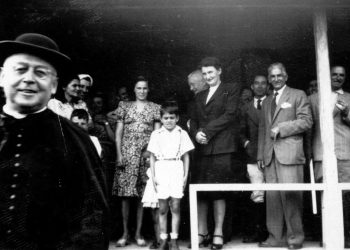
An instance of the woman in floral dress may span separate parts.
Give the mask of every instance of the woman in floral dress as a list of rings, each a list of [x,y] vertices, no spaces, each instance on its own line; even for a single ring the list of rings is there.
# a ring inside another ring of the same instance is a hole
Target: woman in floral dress
[[[116,111],[117,117],[116,137],[117,159],[116,163],[117,167],[114,179],[112,194],[121,198],[122,204],[123,230],[123,234],[117,243],[117,247],[123,247],[129,243],[129,232],[128,227],[130,204],[132,198],[137,198],[137,225],[135,234],[135,238],[137,245],[142,246],[146,244],[141,234],[141,230],[143,214],[143,209],[141,201],[143,191],[145,183],[139,180],[145,175],[146,169],[140,168],[141,150],[148,142],[152,131],[160,127],[160,106],[147,100],[149,89],[147,80],[139,76],[134,87],[135,101],[129,102],[121,101]]]

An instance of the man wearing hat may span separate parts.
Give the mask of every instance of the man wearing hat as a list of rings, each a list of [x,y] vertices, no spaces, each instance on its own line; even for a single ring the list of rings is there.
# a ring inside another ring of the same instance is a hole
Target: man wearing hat
[[[69,76],[72,65],[70,58],[60,52],[55,42],[49,38],[39,34],[30,33],[19,36],[13,41],[0,41],[0,60],[3,64],[0,73],[0,85],[4,90],[6,102],[0,115],[0,249],[108,249],[108,234],[106,229],[108,210],[105,186],[100,159],[92,143],[87,134],[64,118],[55,114],[46,107],[51,95],[55,94],[59,77]]]

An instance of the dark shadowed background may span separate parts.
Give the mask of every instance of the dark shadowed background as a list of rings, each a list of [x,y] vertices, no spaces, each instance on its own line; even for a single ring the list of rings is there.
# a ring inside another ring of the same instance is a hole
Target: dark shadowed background
[[[331,60],[348,65],[349,61],[350,27],[350,16],[348,1],[279,1],[247,0],[167,1],[138,0],[132,1],[106,0],[3,0],[0,3],[0,39],[13,39],[19,34],[25,32],[37,32],[45,34],[55,39],[63,52],[71,56],[77,64],[78,72],[91,74],[95,81],[95,90],[102,90],[108,97],[109,104],[112,108],[117,86],[126,85],[132,89],[133,79],[138,75],[145,75],[150,81],[152,89],[151,100],[160,101],[173,93],[182,101],[186,101],[190,96],[186,81],[187,76],[204,56],[213,55],[219,57],[224,63],[224,78],[228,81],[240,82],[243,86],[248,84],[255,73],[266,73],[267,65],[274,61],[281,61],[286,65],[289,76],[289,85],[306,90],[306,84],[315,77],[315,60],[312,19],[313,7],[323,5],[327,7],[331,56]]]

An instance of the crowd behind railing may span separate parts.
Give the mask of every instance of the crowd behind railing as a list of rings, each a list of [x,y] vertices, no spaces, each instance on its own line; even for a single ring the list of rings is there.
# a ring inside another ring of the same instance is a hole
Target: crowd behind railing
[[[107,111],[104,94],[90,92],[95,80],[90,74],[74,72],[70,58],[60,52],[55,42],[46,36],[31,33],[21,35],[13,41],[0,41],[0,52],[3,65],[0,75],[0,85],[4,90],[5,102],[1,113],[0,128],[0,249],[107,249],[111,238],[115,237],[112,224],[118,223],[123,230],[115,246],[123,247],[134,242],[141,247],[177,250],[181,223],[181,199],[186,196],[188,184],[210,183],[302,183],[309,180],[303,175],[313,161],[316,182],[322,182],[322,146],[320,128],[319,100],[316,79],[310,82],[307,93],[289,86],[287,70],[281,62],[273,63],[262,70],[267,74],[256,74],[249,87],[244,88],[238,83],[222,81],[223,67],[217,57],[204,57],[187,77],[189,88],[194,94],[185,112],[180,112],[177,100],[167,97],[161,105],[148,100],[150,82],[143,76],[137,76],[132,86],[133,95],[125,85],[118,89],[116,108]],[[299,191],[256,191],[243,198],[244,224],[241,233],[243,243],[257,243],[259,247],[285,247],[289,249],[302,249],[305,238],[303,214],[303,194]],[[333,109],[334,130],[339,182],[350,182],[350,94],[342,90],[346,77],[345,66],[336,65],[331,68],[332,99],[328,103]],[[229,192],[199,192],[198,197],[198,227],[199,247],[222,248],[229,238],[223,229],[233,194]],[[150,245],[146,242],[142,229],[144,209],[151,210],[154,238]],[[349,192],[343,192],[345,247],[350,247],[349,204]],[[118,199],[121,220],[116,221],[116,209],[110,210],[114,196]],[[137,223],[132,237],[130,222],[133,217]],[[316,239],[322,243],[320,231],[314,230]],[[311,219],[320,225],[320,216]]]

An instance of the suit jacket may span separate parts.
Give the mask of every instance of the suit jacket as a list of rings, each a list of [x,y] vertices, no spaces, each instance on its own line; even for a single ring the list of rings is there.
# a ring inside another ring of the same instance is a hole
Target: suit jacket
[[[276,159],[282,164],[288,165],[295,164],[305,164],[305,159],[303,147],[303,133],[312,127],[312,118],[310,106],[307,97],[303,91],[291,88],[286,86],[279,100],[273,117],[271,119],[271,104],[274,96],[267,97],[263,103],[262,108],[262,114],[259,124],[259,135],[258,160],[263,160],[266,166],[270,164],[274,151]],[[276,141],[275,141],[270,137],[271,129],[277,126],[279,129],[279,135]]]
[[[350,160],[350,111],[347,117],[342,117],[340,110],[334,105],[333,113],[334,129],[335,153],[338,160]],[[312,128],[312,149],[313,159],[316,161],[322,161],[322,156],[323,150],[321,138],[319,108],[319,98],[317,93],[310,96],[309,99],[311,105],[312,113],[314,121],[314,125]],[[342,100],[350,106],[350,94],[346,92],[343,94],[338,94],[338,99]]]
[[[202,91],[196,95],[194,109],[190,122],[190,133],[194,139],[198,131],[202,131],[205,133],[209,141],[209,143],[205,145],[198,145],[198,153],[205,155],[227,153],[236,152],[238,148],[239,136],[238,138],[239,130],[239,125],[238,121],[239,113],[238,109],[239,95],[239,88],[238,84],[226,83],[221,83],[206,105],[206,101],[209,91],[209,89]]]
[[[241,120],[241,132],[240,134],[242,146],[244,146],[245,142],[249,140],[249,143],[245,149],[246,152],[248,157],[247,159],[248,163],[256,163],[257,161],[258,141],[259,121],[261,114],[261,110],[256,109],[254,106],[254,100],[252,100],[252,101],[248,103],[243,107],[240,122]]]

